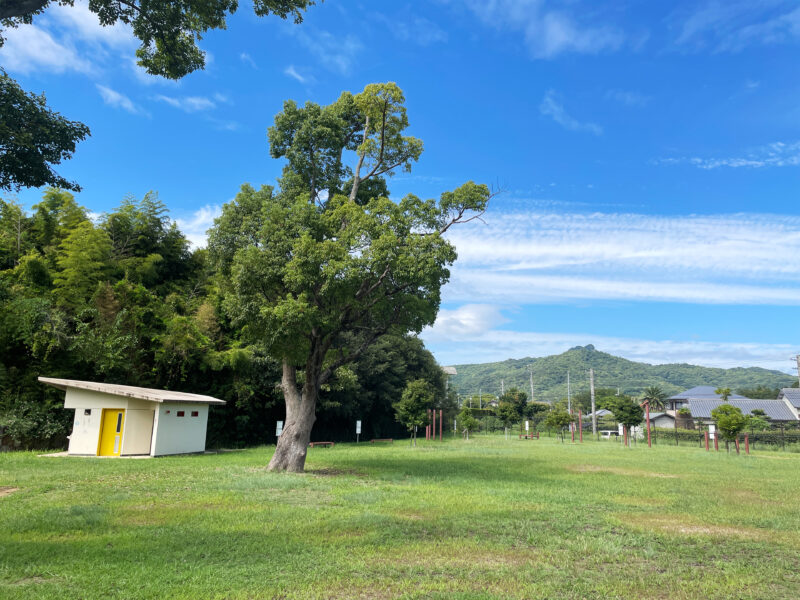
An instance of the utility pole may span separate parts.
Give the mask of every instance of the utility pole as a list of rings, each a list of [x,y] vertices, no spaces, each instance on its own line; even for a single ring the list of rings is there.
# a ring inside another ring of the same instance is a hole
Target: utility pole
[[[568,412],[570,416],[572,415],[571,404],[571,398],[570,377],[570,373],[568,369],[567,379],[568,407]],[[573,437],[574,442],[574,429],[573,424],[570,420],[570,431]]]
[[[591,399],[592,421],[592,434],[596,439],[597,433],[597,420],[596,409],[595,394],[594,375],[593,370],[591,367],[589,372],[590,378],[590,395]]]
[[[504,394],[504,380],[501,379],[501,396],[505,395]]]
[[[482,409],[482,388],[479,388],[479,409]]]
[[[530,402],[534,402],[534,390],[533,383],[532,368],[532,364],[529,364],[530,387]]]
[[[567,383],[568,405],[568,411],[571,415],[572,414],[571,407],[571,398],[570,377],[570,373],[568,369],[567,379]]]
[[[800,354],[799,354],[794,357],[796,361],[797,365],[798,375],[798,380],[800,383]]]

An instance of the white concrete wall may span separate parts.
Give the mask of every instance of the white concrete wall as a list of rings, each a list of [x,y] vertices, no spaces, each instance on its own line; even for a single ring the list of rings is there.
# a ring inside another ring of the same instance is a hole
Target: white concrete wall
[[[134,413],[147,413],[147,417],[153,414],[156,403],[88,390],[70,388],[66,391],[65,408],[74,409],[73,430],[70,436],[68,453],[79,455],[97,455],[103,409],[125,409],[121,454],[148,454],[150,450],[150,438],[152,419],[150,419],[148,427],[142,427],[141,418],[145,416],[133,415],[133,429],[129,432],[130,415]],[[91,410],[91,415],[85,415],[85,410]]]
[[[128,409],[125,413],[122,447],[121,455],[146,455],[150,454],[151,448],[151,437],[154,425],[155,409]]]
[[[208,405],[193,403],[163,403],[158,405],[151,451],[152,456],[201,452],[205,450],[207,420],[208,416]],[[195,411],[199,414],[196,418],[190,415]],[[179,411],[185,412],[183,417],[178,416]]]
[[[662,428],[674,428],[675,424],[674,419],[664,416],[662,416],[651,420],[651,425],[655,427]]]
[[[99,436],[100,428],[102,420],[102,408],[77,408],[75,412],[73,424],[73,429],[69,441],[68,453],[79,455],[96,455],[98,450]],[[90,415],[85,415],[86,410],[90,410]]]

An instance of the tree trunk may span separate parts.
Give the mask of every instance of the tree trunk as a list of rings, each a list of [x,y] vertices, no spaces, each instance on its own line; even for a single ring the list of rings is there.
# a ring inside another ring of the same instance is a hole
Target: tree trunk
[[[286,416],[284,429],[278,440],[275,452],[268,466],[269,471],[285,471],[303,473],[311,431],[316,418],[315,413],[318,386],[316,382],[307,380],[302,392],[296,386],[296,368],[284,362],[281,386],[283,390],[286,406]]]

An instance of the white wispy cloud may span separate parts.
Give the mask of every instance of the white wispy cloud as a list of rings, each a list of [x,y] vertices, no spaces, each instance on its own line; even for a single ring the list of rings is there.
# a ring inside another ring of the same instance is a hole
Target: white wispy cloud
[[[557,98],[556,93],[552,90],[548,90],[540,104],[539,109],[542,115],[550,117],[557,123],[566,129],[573,131],[583,131],[591,133],[595,135],[600,135],[604,132],[601,126],[590,122],[582,122],[568,114],[561,102]]]
[[[434,22],[424,17],[416,16],[409,18],[394,16],[388,16],[384,14],[376,14],[375,18],[386,26],[395,38],[401,41],[411,42],[420,46],[428,46],[437,43],[447,42],[448,38],[447,32]]]
[[[530,356],[537,357],[560,353],[579,345],[592,344],[599,350],[632,360],[651,364],[688,363],[711,367],[729,368],[744,366],[755,366],[788,372],[791,366],[787,358],[796,352],[796,348],[788,344],[764,344],[745,342],[723,342],[696,340],[647,339],[601,336],[589,333],[561,333],[525,331],[514,331],[489,327],[483,331],[460,334],[451,331],[437,320],[434,326],[423,331],[421,335],[427,346],[431,348],[440,364],[446,365],[495,361]],[[601,373],[599,385],[603,386]]]
[[[56,40],[49,32],[35,25],[23,25],[18,28],[8,28],[3,32],[6,39],[5,43],[0,50],[0,58],[4,67],[11,72],[16,72],[25,74],[36,71],[56,73],[72,72],[89,73],[93,70],[92,63],[80,56],[78,52],[73,45]]]
[[[758,147],[740,156],[726,157],[685,157],[663,158],[656,160],[656,164],[687,164],[708,170],[726,167],[731,168],[754,168],[800,166],[800,141],[794,142],[776,142]]]
[[[357,56],[363,49],[363,44],[353,35],[336,35],[323,30],[313,30],[306,27],[294,27],[288,30],[325,68],[343,75],[348,75],[352,70]]]
[[[787,258],[800,255],[800,217],[747,214],[699,216],[665,216],[618,213],[569,213],[516,209],[512,211],[495,210],[485,217],[486,224],[472,223],[450,230],[449,237],[458,250],[459,259],[451,270],[451,281],[443,290],[446,302],[471,303],[476,297],[496,304],[511,305],[596,300],[612,301],[800,305],[800,262]]]
[[[454,3],[463,4],[484,23],[497,29],[514,31],[523,35],[526,44],[533,58],[540,59],[549,59],[565,53],[594,54],[618,49],[627,41],[624,33],[615,26],[584,22],[598,14],[596,10],[582,10],[578,3],[563,3],[557,6],[555,2],[543,0],[493,0],[489,2],[481,0],[454,0]]]
[[[710,49],[717,52],[735,52],[751,45],[770,45],[790,43],[800,41],[800,9],[795,1],[783,0],[772,0],[768,2],[739,1],[726,2],[708,1],[701,5],[693,5],[690,11],[679,10],[670,19],[678,33],[675,42],[677,46],[692,49]]]
[[[4,34],[7,40],[0,52],[4,67],[13,72],[28,73],[34,71],[55,73],[74,72],[92,74],[99,71],[99,66],[111,53],[130,52],[135,45],[135,40],[129,27],[121,23],[105,27],[101,25],[97,15],[89,10],[87,2],[78,0],[74,6],[53,5],[31,25],[22,25],[17,28],[7,28]]]
[[[205,205],[186,217],[176,219],[175,221],[180,229],[190,242],[192,248],[201,248],[206,246],[207,242],[207,232],[212,226],[215,218],[220,217],[222,209],[220,205]]]
[[[143,109],[135,104],[126,96],[106,86],[96,84],[96,87],[102,98],[105,104],[124,110],[132,114],[148,114]]]
[[[216,108],[218,99],[213,100],[207,97],[201,96],[174,97],[163,95],[158,95],[153,98],[165,103],[178,109],[188,113],[206,111]]]
[[[255,61],[250,54],[246,52],[242,52],[239,57],[241,61],[247,64],[256,69],[259,69]]]
[[[644,106],[649,102],[650,98],[647,96],[638,92],[626,90],[614,89],[607,91],[605,95],[606,99],[628,106],[635,107],[640,107]]]
[[[293,79],[301,83],[305,84],[314,82],[314,78],[309,75],[304,75],[297,71],[294,65],[289,65],[283,70],[284,74]]]

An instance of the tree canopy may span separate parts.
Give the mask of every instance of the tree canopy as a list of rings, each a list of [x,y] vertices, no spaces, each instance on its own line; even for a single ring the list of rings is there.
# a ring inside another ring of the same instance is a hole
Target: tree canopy
[[[176,80],[205,66],[205,52],[197,45],[207,31],[226,28],[227,18],[238,10],[238,0],[189,0],[177,2],[161,0],[89,0],[88,9],[97,15],[101,25],[110,26],[119,22],[130,26],[132,34],[141,43],[136,52],[138,63],[150,74]],[[52,167],[71,157],[78,143],[90,134],[89,128],[80,122],[68,120],[47,106],[45,97],[27,93],[0,68],[0,190],[50,186],[78,191],[80,186],[63,178]],[[0,47],[4,42],[4,29],[30,23],[53,4],[73,6],[75,0],[4,0],[0,5]],[[257,16],[274,15],[300,23],[307,8],[314,4],[314,0],[253,0],[253,10]]]
[[[485,211],[490,195],[488,187],[470,182],[442,194],[438,202],[408,195],[396,202],[381,194],[370,198],[358,197],[362,182],[392,175],[397,168],[405,169],[420,156],[421,142],[403,134],[408,125],[402,92],[395,83],[369,84],[360,94],[343,93],[335,103],[324,107],[308,102],[303,109],[288,101],[269,130],[270,154],[287,159],[277,191],[268,187],[256,191],[246,185],[233,202],[226,204],[210,235],[209,249],[212,263],[229,276],[218,281],[224,292],[223,308],[234,326],[240,328],[248,340],[258,343],[282,365],[282,390],[287,406],[286,425],[269,468],[303,471],[307,444],[316,415],[318,391],[383,335],[417,332],[434,321],[439,307],[441,286],[449,279],[449,268],[457,254],[444,234],[453,224],[473,220]],[[354,153],[355,169],[343,165],[346,151]]]
[[[81,188],[77,183],[69,181],[56,173],[53,167],[70,158],[75,151],[77,143],[85,139],[90,133],[89,127],[79,122],[68,120],[47,106],[45,95],[37,95],[25,91],[0,67],[0,190],[18,190],[24,187],[53,186],[77,191]]]
[[[265,424],[284,419],[280,394],[275,390],[281,376],[281,364],[267,355],[262,345],[248,341],[225,315],[217,279],[225,276],[212,265],[205,249],[190,250],[186,239],[169,217],[165,206],[153,192],[139,198],[127,197],[114,209],[92,221],[70,192],[49,188],[30,212],[9,200],[0,200],[0,428],[21,447],[60,447],[69,431],[71,412],[63,409],[63,394],[35,381],[41,375],[180,390],[210,395],[228,401],[225,407],[213,407],[208,432],[209,446],[236,446],[274,443],[274,429]],[[325,439],[349,439],[355,418],[372,437],[397,437],[404,432],[396,423],[391,403],[398,399],[409,381],[420,379],[430,382],[436,405],[447,410],[444,373],[419,339],[413,336],[383,336],[340,376],[321,389],[316,432]]]

